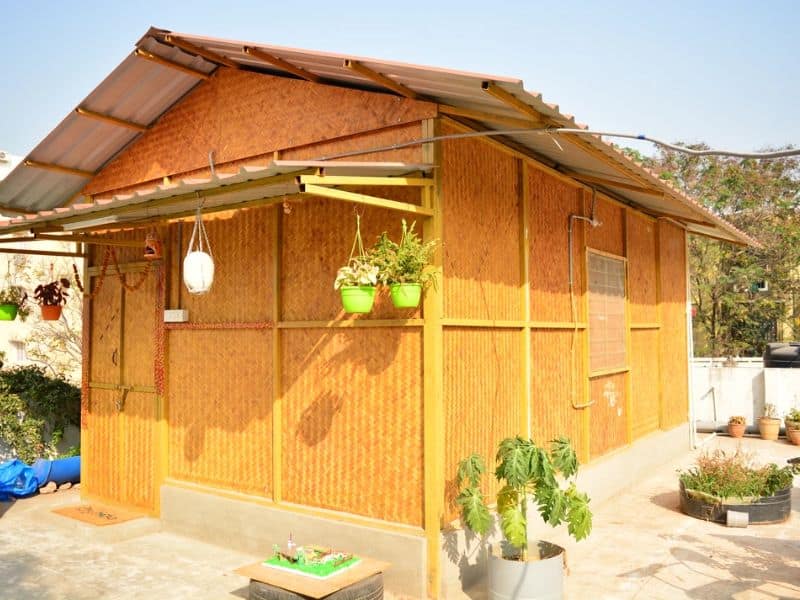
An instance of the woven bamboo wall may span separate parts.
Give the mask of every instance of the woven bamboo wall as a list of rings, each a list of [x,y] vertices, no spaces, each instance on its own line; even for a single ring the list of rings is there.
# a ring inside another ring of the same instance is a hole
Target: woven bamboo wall
[[[118,190],[178,173],[187,173],[208,168],[208,152],[214,149],[216,165],[259,156],[265,161],[275,151],[418,121],[436,116],[436,105],[385,94],[380,94],[231,69],[223,67],[162,117],[156,124],[121,155],[114,160],[85,187],[85,192],[91,194]]]
[[[179,330],[170,332],[168,344],[169,434],[169,473],[171,477],[259,495],[270,496],[272,481],[272,332],[263,330]]]
[[[115,499],[125,504],[148,509],[154,509],[158,489],[155,484],[156,438],[155,426],[157,411],[157,398],[154,394],[130,392],[125,399],[124,413],[119,440],[120,446],[120,455],[115,467],[117,471],[113,476],[119,480],[119,496]]]
[[[623,256],[625,252],[624,247],[624,208],[601,198],[597,198],[596,209],[596,218],[600,221],[601,225],[597,227],[588,227],[587,244],[590,248],[619,256]]]
[[[180,293],[181,306],[189,310],[191,323],[244,322],[266,321],[272,318],[272,282],[275,276],[271,256],[273,221],[276,217],[276,208],[257,208],[237,211],[229,219],[209,220],[205,224],[215,261],[215,274],[213,286],[208,293],[200,296],[189,294],[181,282],[176,282]],[[193,226],[190,221],[182,226],[181,259],[186,254]]]
[[[641,437],[659,428],[659,367],[658,354],[659,334],[658,330],[632,330],[631,335],[631,374],[632,406],[632,434],[634,439]]]
[[[118,383],[119,373],[120,331],[121,309],[121,287],[112,277],[108,277],[92,302],[92,318],[90,338],[91,355],[90,376],[90,381],[105,383]],[[92,285],[96,287],[96,279],[92,278]]]
[[[478,141],[460,140],[442,142],[442,191],[444,234],[444,274],[448,281],[444,289],[444,316],[452,318],[463,318],[513,320],[520,318],[522,310],[519,291],[520,277],[518,204],[519,166],[516,159]],[[453,132],[445,128],[442,133]]]
[[[493,475],[494,459],[498,442],[506,437],[520,433],[520,372],[521,368],[520,335],[518,331],[510,330],[459,328],[447,328],[444,333],[444,409],[445,439],[446,521],[455,518],[459,512],[453,502],[456,493],[454,480],[459,461],[473,452],[482,453],[489,471],[484,482],[492,497],[499,487]]]
[[[355,230],[355,215],[353,205],[329,200],[312,198],[293,205],[291,214],[283,216],[282,273],[282,320],[331,320],[345,317],[338,293],[332,288],[338,268],[346,264],[352,247]],[[368,207],[358,207],[361,217],[361,230],[365,247],[371,246],[381,232],[388,231],[392,239],[399,239],[401,228],[401,215],[393,211]],[[384,289],[377,298],[372,312],[357,318],[364,319],[409,318],[416,316],[419,311],[394,309],[387,293]]]
[[[537,321],[571,322],[572,318],[569,290],[568,229],[569,214],[581,214],[582,191],[536,169],[529,169],[530,209],[530,273],[532,318]],[[574,245],[574,287],[578,318],[583,314],[582,303],[584,251],[580,243],[582,226],[578,222],[575,226]]]
[[[140,288],[135,291],[126,291],[124,295],[125,308],[124,313],[124,341],[122,346],[123,368],[123,382],[129,385],[142,386],[154,386],[154,375],[153,342],[155,338],[155,312],[156,276],[154,272],[150,272]],[[131,281],[135,281],[142,275],[138,274],[131,274],[127,276]],[[118,287],[117,281],[109,278],[110,287]]]
[[[658,310],[656,258],[656,222],[633,211],[628,209],[627,216],[628,286],[630,317],[631,323],[656,323],[658,319]]]
[[[421,525],[423,512],[422,399],[422,336],[420,331],[401,328],[367,330],[284,330],[282,338],[284,396],[283,401],[283,493],[287,501],[337,510],[395,522]]]
[[[663,394],[661,427],[668,428],[686,422],[688,413],[688,367],[686,325],[686,303],[687,299],[685,261],[685,234],[682,229],[662,221],[659,225],[659,242],[662,310],[662,371],[661,375]]]
[[[122,459],[120,440],[121,423],[115,403],[120,393],[112,390],[91,389],[89,393],[89,401],[88,422],[81,424],[85,431],[90,436],[87,448],[83,449],[82,469],[86,469],[86,479],[90,486],[83,486],[88,494],[110,499],[117,499],[121,498],[120,477],[120,466]]]
[[[590,410],[591,433],[590,452],[592,457],[597,457],[626,444],[627,417],[626,412],[626,374],[621,374],[591,379],[591,398],[595,403]]]
[[[533,330],[532,335],[532,429],[534,439],[538,442],[543,443],[558,436],[567,436],[581,455],[585,450],[581,433],[581,411],[573,409],[572,404],[584,404],[586,374],[582,354],[583,343],[586,333],[560,330]]]

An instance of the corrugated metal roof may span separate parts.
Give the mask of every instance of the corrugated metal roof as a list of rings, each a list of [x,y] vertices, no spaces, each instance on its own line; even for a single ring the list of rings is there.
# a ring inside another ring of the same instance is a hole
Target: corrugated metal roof
[[[333,84],[385,92],[386,88],[346,65],[353,61],[397,83],[422,99],[445,105],[488,114],[497,119],[533,120],[535,114],[549,126],[583,128],[573,117],[559,113],[558,106],[545,103],[541,94],[526,91],[519,79],[456,71],[373,59],[177,33],[151,28],[137,43],[136,48],[204,74],[211,74],[218,65],[207,57],[216,55],[243,67],[284,76],[294,76],[278,66],[247,53],[245,47],[254,48]],[[566,170],[591,175],[609,181],[601,186],[620,199],[658,214],[685,219],[688,230],[743,243],[756,242],[599,138],[586,135],[576,142],[560,135],[556,144],[549,135],[529,133],[508,136],[512,141]],[[197,76],[133,55],[124,60],[79,106],[86,109],[140,125],[150,125],[202,80]],[[93,173],[98,171],[141,133],[82,116],[72,111],[25,159]],[[90,177],[31,166],[21,163],[0,185],[0,206],[29,211],[45,210],[64,205],[84,187]],[[514,101],[533,110],[529,115],[485,90],[487,84]],[[496,120],[472,118],[484,129],[507,129]],[[632,183],[655,190],[663,195],[646,194],[629,189]],[[199,49],[192,53],[175,46],[185,41]],[[614,186],[615,180],[625,187]]]
[[[99,226],[118,227],[158,217],[178,217],[192,212],[200,205],[207,212],[253,201],[297,194],[302,190],[295,178],[279,176],[324,171],[324,175],[394,177],[417,173],[429,173],[434,165],[390,162],[314,161],[272,161],[266,165],[251,165],[240,167],[236,173],[219,173],[210,177],[181,179],[177,182],[165,183],[127,194],[119,194],[90,203],[42,211],[35,215],[29,215],[0,222],[0,233],[11,233],[28,230],[32,227],[57,226],[70,231],[93,228]]]

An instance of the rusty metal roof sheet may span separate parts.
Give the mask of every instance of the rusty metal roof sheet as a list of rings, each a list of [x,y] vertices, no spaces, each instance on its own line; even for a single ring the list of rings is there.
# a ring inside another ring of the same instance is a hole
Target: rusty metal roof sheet
[[[390,80],[421,99],[464,110],[486,113],[502,120],[531,120],[536,113],[551,127],[585,128],[571,116],[560,113],[557,105],[547,104],[539,93],[526,91],[520,79],[449,70],[373,59],[177,33],[152,28],[136,43],[136,49],[80,104],[81,108],[140,125],[149,126],[219,66],[214,56],[256,71],[295,77],[284,66],[301,69],[327,83],[385,92],[387,88],[347,65],[354,62]],[[0,205],[20,211],[47,211],[73,200],[91,177],[142,133],[89,118],[72,111],[0,184]],[[569,173],[581,173],[606,180],[600,187],[621,200],[656,214],[682,219],[690,231],[747,244],[758,243],[598,137],[583,135],[578,143],[540,133],[517,133],[506,138]],[[194,75],[135,55],[138,50],[195,70]],[[487,129],[508,129],[492,119],[472,119]],[[276,59],[268,62],[244,50],[249,46]],[[488,84],[511,99],[511,104],[486,91]],[[58,165],[72,171],[44,169],[36,163]],[[652,189],[650,193],[641,193],[631,188],[631,183]],[[186,41],[197,50],[187,52]],[[526,106],[536,112],[525,115]]]

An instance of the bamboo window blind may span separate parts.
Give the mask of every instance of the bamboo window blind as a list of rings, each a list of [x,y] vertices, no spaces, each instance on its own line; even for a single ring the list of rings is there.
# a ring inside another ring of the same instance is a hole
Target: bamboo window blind
[[[626,367],[626,333],[625,310],[625,260],[591,252],[588,255],[588,293],[590,360],[590,371],[595,372],[622,368]]]

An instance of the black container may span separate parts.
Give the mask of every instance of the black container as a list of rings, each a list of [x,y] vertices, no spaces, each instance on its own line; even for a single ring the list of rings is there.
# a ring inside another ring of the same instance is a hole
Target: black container
[[[790,342],[786,343],[769,343],[766,348],[763,355],[763,366],[766,368],[800,368],[800,342]]]
[[[750,524],[761,524],[778,523],[786,521],[791,513],[791,486],[777,492],[773,496],[763,497],[751,504],[713,504],[700,499],[689,496],[685,490],[683,482],[680,482],[680,508],[685,514],[700,519],[723,524],[727,522],[727,511],[731,510],[748,514]]]

